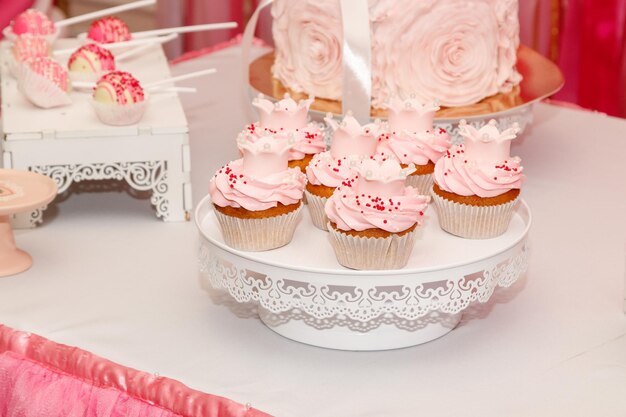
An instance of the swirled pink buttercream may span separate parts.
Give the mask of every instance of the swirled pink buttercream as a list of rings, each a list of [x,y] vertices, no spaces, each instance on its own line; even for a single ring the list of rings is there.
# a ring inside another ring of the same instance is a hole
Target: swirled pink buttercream
[[[485,198],[500,195],[512,189],[519,189],[524,179],[523,170],[520,164],[520,158],[510,156],[510,144],[519,131],[519,127],[516,123],[512,127],[500,131],[495,120],[478,129],[462,120],[459,125],[459,134],[464,137],[465,144],[453,146],[435,165],[434,180],[442,190],[464,196],[474,195]]]
[[[518,0],[369,0],[370,34],[372,41],[372,105],[381,109],[393,95],[407,97],[413,93],[423,102],[438,100],[444,106],[461,106],[471,104],[499,92],[507,92],[522,79],[515,67],[519,37]],[[343,38],[341,12],[338,0],[275,0],[272,11],[274,19],[273,30],[276,51],[273,75],[291,90],[312,94],[317,97],[339,100],[342,95],[342,50]]]
[[[386,198],[357,193],[353,186],[340,186],[335,191],[325,206],[325,212],[330,221],[336,224],[338,229],[362,231],[367,229],[378,228],[394,233],[398,233],[408,229],[416,224],[421,224],[429,199],[426,195],[420,195],[414,187],[404,187],[404,195],[394,196]]]
[[[307,166],[306,171],[308,182],[315,185],[323,185],[329,187],[338,187],[349,178],[356,174],[355,167],[359,161],[360,157],[356,155],[334,159],[330,151],[316,154]]]
[[[405,186],[406,176],[414,171],[414,166],[402,169],[399,162],[394,159],[388,159],[380,154],[362,161],[356,169],[357,174],[344,182],[335,191],[325,206],[325,212],[330,221],[334,223],[341,230],[351,230],[362,231],[368,229],[377,228],[394,233],[399,233],[421,222],[430,197],[419,194],[416,188]]]
[[[244,174],[243,159],[239,159],[222,167],[212,179],[209,185],[209,191],[213,203],[221,207],[242,207],[247,210],[254,211],[260,211],[275,207],[280,203],[286,205],[298,203],[303,197],[303,192],[306,182],[306,177],[299,169],[291,168],[280,172],[258,177]]]

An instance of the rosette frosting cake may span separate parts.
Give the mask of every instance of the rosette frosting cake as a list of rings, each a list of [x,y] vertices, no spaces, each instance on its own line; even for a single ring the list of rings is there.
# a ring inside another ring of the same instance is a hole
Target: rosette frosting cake
[[[515,68],[519,37],[518,0],[369,0],[369,21],[371,46],[372,80],[372,106],[382,109],[392,96],[409,97],[412,93],[424,104],[438,100],[443,106],[462,106],[472,104],[497,93],[507,93],[522,80]],[[340,0],[276,0],[272,6],[274,43],[276,52],[272,75],[293,92],[311,94],[317,97],[338,100],[342,97],[343,28]]]

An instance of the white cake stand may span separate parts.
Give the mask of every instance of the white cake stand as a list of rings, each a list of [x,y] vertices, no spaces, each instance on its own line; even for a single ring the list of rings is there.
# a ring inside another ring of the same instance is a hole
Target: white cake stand
[[[305,209],[293,239],[287,246],[266,252],[243,252],[228,247],[223,240],[210,200],[207,196],[197,207],[195,217],[201,236],[200,266],[207,284],[227,292],[234,301],[244,306],[256,303],[260,319],[272,330],[290,339],[317,346],[345,350],[380,350],[400,348],[420,344],[440,337],[451,331],[459,322],[463,312],[472,302],[487,302],[497,286],[508,287],[525,271],[527,264],[526,238],[531,224],[531,212],[525,201],[520,203],[507,232],[500,237],[484,240],[466,240],[440,230],[434,208],[429,208],[409,263],[404,269],[383,271],[355,271],[340,266],[327,239],[327,233],[314,227]]]

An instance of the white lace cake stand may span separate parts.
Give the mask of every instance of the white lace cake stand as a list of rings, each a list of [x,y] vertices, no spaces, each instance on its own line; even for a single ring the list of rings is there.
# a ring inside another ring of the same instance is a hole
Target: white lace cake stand
[[[196,224],[201,234],[200,267],[207,285],[227,292],[232,305],[251,310],[257,308],[260,319],[271,329],[287,338],[312,345],[343,350],[380,350],[400,348],[419,344],[438,338],[451,331],[459,322],[463,312],[472,302],[487,302],[497,287],[509,287],[525,271],[527,264],[526,238],[531,224],[531,212],[525,202],[521,202],[506,233],[494,239],[469,240],[456,237],[440,230],[434,208],[429,208],[409,263],[403,270],[355,271],[340,266],[328,241],[327,233],[314,227],[306,208],[291,243],[281,248],[264,252],[245,252],[232,249],[224,243],[210,199],[205,197],[195,211]]]

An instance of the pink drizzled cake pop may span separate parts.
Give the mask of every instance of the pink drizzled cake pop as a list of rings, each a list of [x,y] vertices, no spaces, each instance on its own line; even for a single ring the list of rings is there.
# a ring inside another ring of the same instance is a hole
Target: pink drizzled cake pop
[[[97,20],[92,23],[87,35],[88,38],[99,43],[109,43],[127,41],[131,39],[131,34],[129,29],[125,23],[119,18],[111,16],[108,16]]]
[[[93,105],[97,115],[103,123],[114,125],[125,125],[137,123],[143,115],[146,103],[144,91],[138,80],[128,73],[120,71],[115,71],[106,74],[99,79],[94,89],[93,96]]]
[[[55,31],[54,23],[43,13],[34,9],[29,9],[16,17],[11,24],[11,29],[15,35],[28,34],[40,36],[52,35]]]
[[[68,68],[72,77],[92,79],[101,73],[115,70],[115,60],[113,55],[110,51],[95,44],[86,44],[77,49],[70,57],[68,64]]]
[[[41,57],[48,57],[50,54],[50,47],[47,41],[42,37],[25,34],[17,37],[13,43],[11,48],[13,60],[9,60],[9,67],[12,74],[17,78],[19,74],[19,66],[31,59]]]
[[[47,108],[70,104],[71,101],[66,93],[70,90],[70,85],[67,71],[59,63],[48,57],[38,57],[28,61],[26,65],[21,69],[18,84],[19,88],[32,103],[40,107]]]

